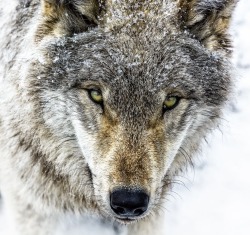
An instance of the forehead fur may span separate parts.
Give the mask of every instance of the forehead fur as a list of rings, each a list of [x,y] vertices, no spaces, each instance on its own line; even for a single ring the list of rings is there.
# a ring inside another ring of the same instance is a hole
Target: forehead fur
[[[35,72],[38,71],[42,81],[46,80],[48,82],[42,84],[43,86],[47,84],[53,87],[64,87],[69,88],[87,80],[100,82],[104,82],[115,95],[126,91],[135,97],[134,91],[140,91],[143,95],[147,92],[153,94],[158,92],[167,88],[185,90],[187,96],[192,93],[193,95],[201,96],[200,91],[205,93],[205,89],[213,87],[223,79],[229,78],[227,70],[227,61],[218,53],[211,53],[195,40],[190,38],[188,34],[174,33],[169,32],[168,37],[164,37],[159,40],[155,40],[153,35],[147,34],[140,37],[128,39],[126,35],[122,39],[122,34],[116,37],[111,33],[100,33],[96,31],[92,31],[71,37],[60,38],[51,43],[45,45],[47,65],[46,66],[38,61],[37,67]]]
[[[150,0],[146,1],[142,0],[126,0],[122,1],[116,0],[106,0],[106,9],[105,13],[100,18],[101,24],[105,30],[116,30],[127,31],[127,33],[132,32],[136,34],[144,30],[151,29],[152,30],[156,28],[161,29],[161,30],[174,21],[174,17],[177,13],[178,9],[177,5],[175,1],[163,0]],[[151,27],[153,22],[154,26],[155,27]]]
[[[198,23],[204,25],[204,37],[201,41],[197,40],[198,34],[194,37],[191,32],[196,33],[197,28],[193,29],[191,24],[187,30],[182,29],[177,17],[179,10],[186,11],[187,17],[206,6],[207,11],[211,12],[211,6],[217,12],[226,8],[226,1],[217,1],[212,1],[213,3],[206,1],[189,1],[185,0],[175,1],[160,0],[154,1],[137,1],[133,0],[117,1],[107,1],[105,10],[99,19],[99,28],[93,29],[70,36],[61,36],[39,44],[44,52],[46,64],[38,62],[39,77],[48,81],[41,86],[70,88],[87,80],[91,80],[105,83],[114,94],[118,94],[124,96],[126,92],[128,97],[135,96],[135,89],[140,97],[147,92],[154,94],[166,88],[184,90],[187,96],[191,95],[205,99],[213,93],[218,94],[214,98],[220,100],[224,93],[215,92],[215,88],[223,80],[222,86],[227,90],[228,85],[225,81],[230,78],[226,59],[220,51],[207,49],[203,42],[213,46],[218,37],[224,38],[223,34],[211,37],[210,29],[211,17]],[[189,18],[185,18],[184,22],[188,27]],[[225,7],[222,9],[218,6]]]

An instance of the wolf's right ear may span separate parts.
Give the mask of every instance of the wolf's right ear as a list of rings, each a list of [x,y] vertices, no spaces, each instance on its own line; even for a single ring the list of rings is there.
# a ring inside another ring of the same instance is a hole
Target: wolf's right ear
[[[230,23],[232,17],[232,13],[236,5],[239,0],[177,0],[179,7],[179,16],[180,22],[183,28],[188,31],[206,47],[211,50],[216,50],[221,49],[226,51],[230,51],[231,44],[228,35],[228,31]]]
[[[99,7],[98,0],[41,0],[41,4],[42,14],[41,22],[37,30],[36,37],[36,41],[40,41],[44,37],[49,35],[54,36],[65,36],[86,31],[91,27],[97,26],[97,18],[99,11]]]

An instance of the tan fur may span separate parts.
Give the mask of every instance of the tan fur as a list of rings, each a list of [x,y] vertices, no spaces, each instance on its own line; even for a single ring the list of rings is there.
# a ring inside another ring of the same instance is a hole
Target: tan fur
[[[199,0],[178,0],[178,4],[180,9],[179,16],[183,27],[188,29],[192,33],[200,40],[204,43],[205,46],[211,50],[216,50],[226,48],[230,51],[231,45],[227,32],[231,21],[231,15],[237,1],[225,1],[225,4],[223,6],[219,6],[218,9],[205,9],[201,5]]]
[[[78,4],[73,6],[73,4],[69,3],[56,4],[55,1],[57,0],[45,0],[41,1],[42,7],[41,22],[36,34],[36,41],[38,42],[43,38],[47,36],[54,36],[71,35],[75,33],[78,33],[86,31],[90,25],[87,25],[86,20],[90,22],[93,27],[97,24],[97,15],[99,12],[99,5],[97,1],[89,0],[82,1]]]

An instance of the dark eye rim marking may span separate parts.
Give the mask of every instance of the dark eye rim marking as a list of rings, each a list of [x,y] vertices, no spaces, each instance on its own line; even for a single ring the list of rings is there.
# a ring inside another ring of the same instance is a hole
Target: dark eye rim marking
[[[165,112],[170,111],[174,109],[179,105],[181,98],[181,97],[174,95],[169,95],[168,97],[167,95],[163,103],[163,110],[164,114]],[[176,101],[173,106],[169,107],[168,107],[164,104],[167,99],[168,99],[171,98],[176,98]]]

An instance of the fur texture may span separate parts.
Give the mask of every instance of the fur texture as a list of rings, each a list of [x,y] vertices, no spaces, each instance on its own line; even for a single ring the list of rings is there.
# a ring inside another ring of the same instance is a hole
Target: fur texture
[[[128,224],[128,235],[145,235],[160,234],[159,221],[160,208],[170,190],[175,177],[189,166],[203,139],[209,131],[217,126],[223,107],[230,96],[232,85],[231,66],[229,61],[231,44],[227,33],[231,16],[236,0],[156,0],[152,1],[118,0],[97,1],[93,0],[27,0],[18,1],[12,0],[8,7],[0,1],[0,12],[1,46],[0,59],[0,185],[4,201],[13,214],[17,229],[23,235],[42,235],[53,234],[62,216],[68,213],[79,214],[92,213],[103,216],[105,221]],[[110,207],[110,193],[117,187],[145,190],[150,197],[148,211],[132,223],[117,218]],[[164,107],[165,97],[178,97],[178,102],[175,108],[167,111]],[[92,89],[101,90],[104,103],[98,104],[91,100],[90,93]]]

